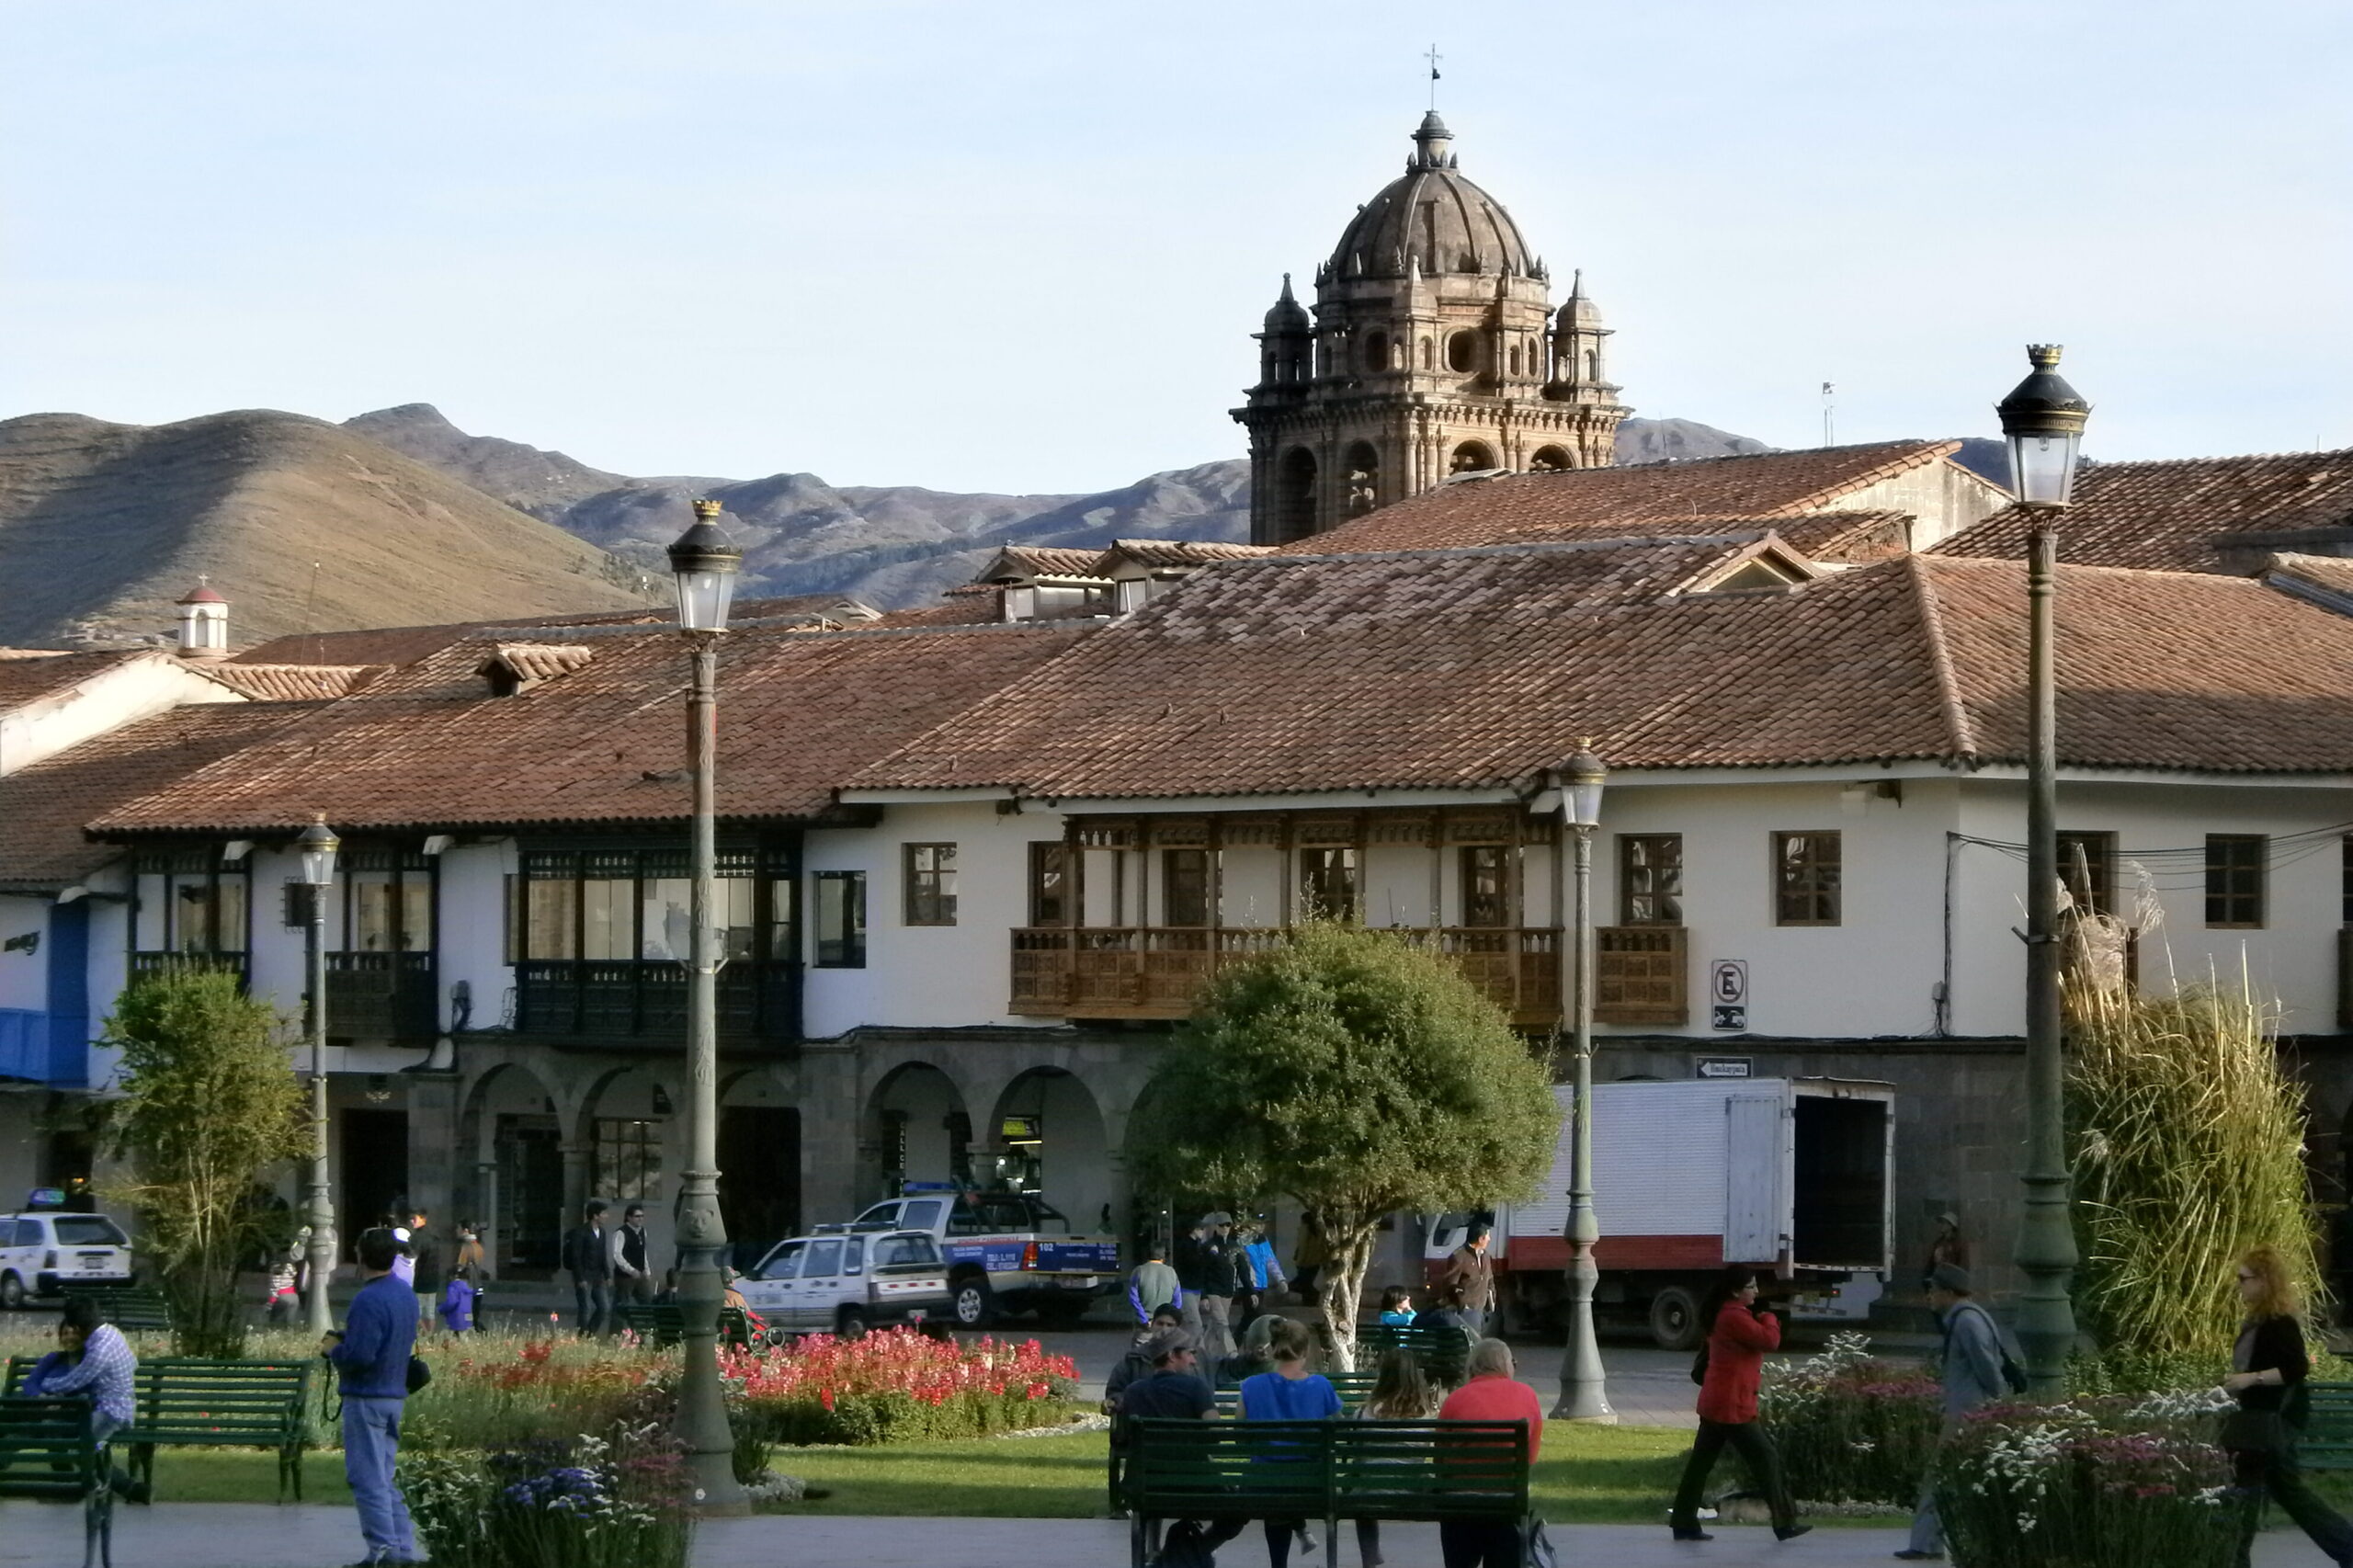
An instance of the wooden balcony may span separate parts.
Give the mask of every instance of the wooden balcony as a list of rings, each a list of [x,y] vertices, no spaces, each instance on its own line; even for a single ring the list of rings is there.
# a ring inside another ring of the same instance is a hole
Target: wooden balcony
[[[246,956],[241,953],[207,953],[162,950],[140,950],[131,953],[130,971],[133,977],[174,971],[218,971],[235,974],[242,986],[246,977]]]
[[[1680,1025],[1688,1023],[1689,1010],[1688,931],[1680,926],[1649,925],[1597,928],[1594,1017],[1597,1023]]]
[[[526,960],[517,965],[517,1031],[526,1034],[683,1040],[687,1031],[687,972],[684,965],[669,960]],[[722,969],[717,984],[717,1024],[722,1039],[796,1040],[799,1035],[799,965],[733,960]]]
[[[438,1017],[433,954],[415,951],[361,951],[325,953],[327,1003],[325,1019],[330,1037],[426,1041],[438,1033]]]
[[[1220,967],[1271,947],[1283,937],[1279,928],[1054,927],[1016,928],[1012,934],[1010,1012],[1021,1016],[1114,1019],[1181,1019],[1189,1016],[1201,989]],[[1471,981],[1524,1028],[1551,1028],[1561,1022],[1560,933],[1554,928],[1459,927],[1389,930],[1398,939],[1433,948],[1452,957]]]

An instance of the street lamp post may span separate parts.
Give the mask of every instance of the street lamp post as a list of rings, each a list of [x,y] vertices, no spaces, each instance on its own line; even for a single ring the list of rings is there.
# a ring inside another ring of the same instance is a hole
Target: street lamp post
[[[309,910],[306,923],[307,1033],[311,1054],[310,1089],[313,1141],[308,1184],[309,1288],[306,1304],[306,1324],[313,1334],[323,1335],[333,1327],[328,1289],[337,1254],[329,1173],[327,1081],[324,1062],[326,1014],[324,935],[325,912],[340,842],[321,815],[297,837],[303,883],[308,889]]]
[[[2056,531],[2069,500],[2089,404],[2056,372],[2062,348],[2036,344],[2028,350],[2033,371],[1996,408],[2010,448],[2018,502],[2027,509],[2029,532],[2028,956],[2026,1003],[2028,1142],[2023,1223],[2016,1262],[2026,1278],[2018,1328],[2032,1395],[2048,1399],[2064,1394],[2066,1363],[2077,1335],[2069,1290],[2078,1256],[2071,1223],[2071,1179],[2065,1154],[2056,810],[2054,604]]]
[[[692,681],[688,706],[688,747],[692,787],[690,937],[687,1056],[688,1138],[678,1220],[679,1280],[684,1359],[676,1431],[688,1454],[697,1505],[706,1513],[747,1513],[749,1501],[733,1476],[733,1446],[719,1377],[716,1346],[723,1288],[721,1267],[728,1245],[717,1191],[716,979],[722,958],[716,934],[715,768],[718,640],[725,629],[741,551],[716,522],[722,509],[717,501],[695,500],[696,523],[669,547],[681,630],[692,654]]]
[[[1563,796],[1564,816],[1574,835],[1574,879],[1572,1157],[1567,1228],[1570,1321],[1560,1382],[1562,1391],[1552,1417],[1597,1424],[1615,1424],[1619,1418],[1608,1403],[1594,1324],[1593,1306],[1598,1271],[1593,1254],[1600,1233],[1593,1205],[1591,1118],[1593,1040],[1594,926],[1591,903],[1592,846],[1607,770],[1587,742],[1570,761]]]

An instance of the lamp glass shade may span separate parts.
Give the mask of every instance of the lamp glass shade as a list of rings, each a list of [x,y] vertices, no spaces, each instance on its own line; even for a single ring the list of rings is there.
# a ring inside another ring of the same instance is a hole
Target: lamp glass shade
[[[299,836],[297,842],[301,854],[303,882],[313,887],[324,887],[332,884],[340,840],[323,824],[314,824]]]
[[[2070,503],[2081,437],[2080,432],[2014,434],[2009,440],[2015,493],[2020,502],[2032,506],[2064,506]]]
[[[1563,801],[1571,825],[1581,828],[1597,827],[1607,769],[1598,757],[1588,750],[1582,750],[1568,763]]]
[[[676,573],[675,576],[680,628],[693,631],[721,631],[726,629],[736,578],[733,571],[704,569]]]

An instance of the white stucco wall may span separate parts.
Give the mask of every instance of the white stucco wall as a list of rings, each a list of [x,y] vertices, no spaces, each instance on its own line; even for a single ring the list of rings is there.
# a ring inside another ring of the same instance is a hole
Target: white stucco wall
[[[505,878],[517,870],[517,851],[511,838],[453,846],[439,856],[439,892],[438,1017],[444,1028],[452,1025],[452,989],[461,982],[470,987],[472,999],[471,1028],[480,1029],[511,1023],[514,970],[505,960]]]
[[[183,704],[246,700],[239,693],[193,672],[173,656],[159,653],[110,665],[67,689],[0,713],[0,775],[10,773],[121,726]]]

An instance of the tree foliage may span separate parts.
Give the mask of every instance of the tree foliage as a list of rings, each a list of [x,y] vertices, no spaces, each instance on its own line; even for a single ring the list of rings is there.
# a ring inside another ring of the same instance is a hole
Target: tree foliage
[[[116,1154],[129,1160],[131,1178],[108,1189],[140,1215],[142,1248],[153,1261],[175,1311],[176,1347],[182,1354],[233,1357],[242,1349],[244,1327],[234,1279],[239,1260],[265,1242],[268,1216],[250,1200],[256,1185],[277,1167],[308,1153],[311,1131],[301,1085],[291,1071],[279,1021],[268,1006],[242,994],[235,975],[218,970],[176,967],[140,978],[122,994],[107,1026],[109,1043],[120,1051],[121,1099],[112,1108],[111,1131]]]
[[[2245,1312],[2236,1294],[2234,1265],[2246,1249],[2263,1242],[2276,1245],[2308,1288],[2318,1279],[2303,1153],[2304,1097],[2279,1064],[2271,1018],[2246,989],[2193,988],[2169,999],[2139,998],[2124,991],[2075,985],[2069,993],[2071,1062],[2067,1092],[2081,1263],[2075,1289],[2089,1325],[2110,1357],[2227,1358]]]
[[[1280,945],[1221,971],[1156,1074],[1139,1173],[1147,1183],[1187,1193],[1285,1194],[1319,1215],[1331,1255],[1321,1281],[1324,1305],[1344,1362],[1352,1359],[1354,1315],[1379,1219],[1396,1210],[1438,1211],[1528,1196],[1549,1169],[1558,1119],[1548,1067],[1451,961],[1396,936],[1320,921],[1298,927]]]

